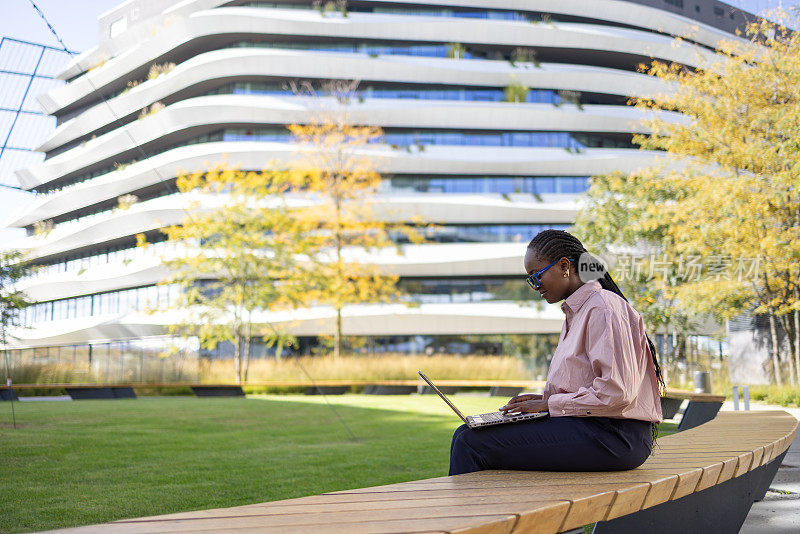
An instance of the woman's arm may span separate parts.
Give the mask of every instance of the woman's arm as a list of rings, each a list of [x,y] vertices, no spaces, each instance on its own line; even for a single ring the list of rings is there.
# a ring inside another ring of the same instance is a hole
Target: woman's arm
[[[585,334],[585,351],[595,378],[588,384],[578,387],[576,392],[552,394],[547,399],[550,414],[554,416],[617,416],[623,408],[631,404],[634,393],[638,388],[643,372],[639,367],[630,325],[611,309],[603,308],[595,308],[589,312]]]

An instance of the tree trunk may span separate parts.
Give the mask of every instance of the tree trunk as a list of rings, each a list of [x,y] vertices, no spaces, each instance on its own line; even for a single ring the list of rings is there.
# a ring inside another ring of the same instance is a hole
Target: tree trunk
[[[794,361],[795,363],[795,346],[792,342],[794,330],[794,326],[790,321],[790,314],[784,314],[779,317],[781,326],[782,326],[787,337],[787,344],[789,348],[789,355],[788,359],[789,367],[789,377],[791,385],[797,385]]]
[[[248,331],[244,341],[245,343],[244,357],[243,368],[243,382],[247,383],[248,377],[249,363],[251,347],[250,327],[248,327]]]
[[[241,376],[240,372],[241,368],[241,351],[240,349],[241,337],[238,333],[235,337],[234,346],[234,360],[235,374],[236,384],[241,384]]]
[[[342,340],[342,313],[341,308],[337,308],[337,319],[335,337],[334,355],[334,359],[338,359],[341,354],[342,350],[343,341]]]
[[[795,356],[795,363],[796,371],[799,381],[800,379],[800,309],[796,309],[794,312],[794,334]]]
[[[779,349],[778,342],[778,337],[775,316],[771,311],[769,315],[770,330],[771,334],[772,344],[771,350],[774,376],[776,385],[780,387],[783,385],[778,354]]]
[[[282,351],[284,346],[283,339],[280,337],[276,343],[275,357],[277,361],[281,359]]]

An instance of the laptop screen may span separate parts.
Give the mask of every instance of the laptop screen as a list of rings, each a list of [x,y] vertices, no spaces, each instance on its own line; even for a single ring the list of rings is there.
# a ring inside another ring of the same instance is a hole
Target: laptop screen
[[[467,423],[466,419],[454,404],[450,402],[448,398],[434,385],[422,371],[418,371],[419,376],[444,400],[465,423]]]

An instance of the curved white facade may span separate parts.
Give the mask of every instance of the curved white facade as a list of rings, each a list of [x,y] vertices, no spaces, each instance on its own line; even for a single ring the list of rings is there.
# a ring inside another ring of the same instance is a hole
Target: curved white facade
[[[318,79],[334,77],[341,72],[349,72],[353,78],[398,83],[463,84],[478,87],[503,86],[514,80],[531,87],[545,86],[558,90],[588,91],[625,96],[642,96],[666,90],[656,79],[642,74],[595,66],[545,63],[536,68],[519,69],[504,61],[461,61],[458,69],[452,69],[452,60],[437,58],[414,58],[398,62],[397,57],[347,57],[354,54],[327,54],[324,69],[320,68],[319,53],[308,51],[269,49],[227,49],[203,53],[177,66],[171,71],[154,79],[145,81],[129,91],[108,100],[107,105],[91,107],[76,117],[60,125],[49,139],[38,148],[42,151],[48,151],[124,118],[134,115],[147,106],[179,94],[188,87],[199,86],[221,78],[236,79],[255,76]]]
[[[286,161],[298,156],[284,125],[306,122],[312,102],[280,88],[296,80],[359,79],[364,90],[348,109],[354,122],[380,126],[386,141],[366,148],[364,154],[375,157],[385,181],[376,200],[376,212],[393,221],[418,215],[440,226],[433,242],[367,256],[351,250],[352,257],[378,263],[401,278],[416,305],[351,306],[344,313],[344,334],[379,338],[558,333],[564,318],[557,306],[542,305],[524,284],[522,262],[526,242],[543,227],[567,228],[575,218],[589,176],[616,171],[630,171],[651,163],[660,154],[638,150],[630,141],[633,134],[646,133],[641,112],[625,105],[628,98],[669,91],[670,87],[637,71],[637,64],[656,58],[696,67],[717,61],[712,49],[721,39],[734,39],[727,17],[717,24],[690,13],[655,7],[656,2],[611,0],[462,0],[412,1],[352,0],[349,13],[321,15],[304,0],[286,0],[277,7],[250,7],[229,0],[129,1],[102,17],[99,46],[81,55],[59,76],[70,83],[38,98],[46,112],[58,118],[58,127],[38,148],[48,156],[40,166],[17,171],[22,186],[41,193],[29,207],[8,217],[7,225],[29,229],[52,220],[53,228],[12,245],[28,252],[44,269],[20,285],[38,303],[26,317],[29,327],[16,333],[18,347],[97,343],[163,335],[175,312],[143,313],[144,307],[162,298],[156,285],[167,273],[162,261],[165,245],[135,250],[135,234],[159,235],[159,228],[182,221],[189,198],[174,194],[177,173],[224,160],[243,169],[261,170],[269,161]],[[296,335],[310,338],[331,332],[334,317],[330,309],[319,308],[269,318],[288,323]],[[531,88],[524,102],[503,102],[503,90],[512,83]],[[518,48],[536,51],[542,62],[509,61]],[[125,210],[116,208],[118,197],[135,194],[141,200]],[[442,57],[453,42],[464,46],[461,58]],[[176,64],[161,75],[147,79],[151,65]],[[296,196],[290,202],[304,204],[314,201]],[[163,109],[142,114],[154,105]]]
[[[44,184],[65,175],[78,172],[100,162],[120,160],[137,145],[165,143],[165,138],[201,128],[207,131],[218,130],[229,124],[249,126],[299,124],[307,120],[311,106],[305,98],[279,98],[270,96],[230,95],[215,95],[183,100],[160,111],[98,137],[46,160],[42,165],[17,172],[21,182],[27,186]],[[647,133],[641,121],[646,117],[639,110],[617,106],[561,106],[557,108],[547,104],[441,102],[397,99],[355,104],[348,110],[354,123],[380,126],[384,128],[477,130],[482,129],[500,131],[541,130],[578,132]]]
[[[687,43],[675,44],[670,37],[646,31],[600,25],[568,23],[535,25],[492,20],[449,20],[437,17],[422,17],[395,15],[370,15],[354,13],[345,18],[321,17],[317,11],[252,8],[221,8],[196,12],[170,25],[169,29],[133,46],[67,85],[52,92],[40,100],[48,112],[65,107],[132,74],[151,63],[168,59],[171,50],[206,40],[219,34],[287,36],[298,39],[347,39],[384,40],[388,36],[397,41],[426,43],[433,42],[560,48],[627,54],[647,58],[651,57],[696,66],[714,62],[716,58],[707,48]]]

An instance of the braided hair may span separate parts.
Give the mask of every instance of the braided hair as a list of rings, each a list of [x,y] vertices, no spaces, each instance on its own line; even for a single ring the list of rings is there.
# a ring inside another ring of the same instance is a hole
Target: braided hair
[[[535,253],[537,258],[550,263],[564,257],[574,261],[577,265],[581,255],[588,252],[578,238],[563,230],[548,229],[540,232],[531,240],[527,248]],[[645,334],[660,388],[666,389],[661,368],[656,355],[655,345],[649,337]],[[605,270],[604,276],[598,280],[602,288],[615,293],[627,301],[627,299],[613,280],[609,272]],[[657,425],[653,422],[652,429],[654,441],[657,436]]]

